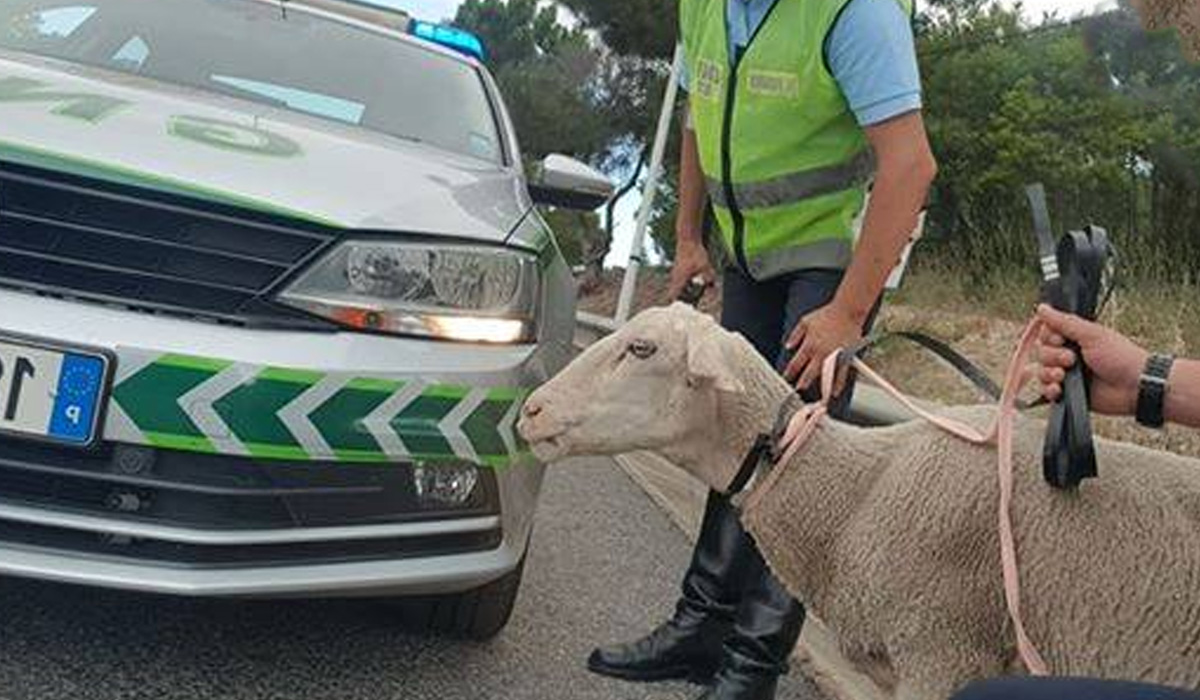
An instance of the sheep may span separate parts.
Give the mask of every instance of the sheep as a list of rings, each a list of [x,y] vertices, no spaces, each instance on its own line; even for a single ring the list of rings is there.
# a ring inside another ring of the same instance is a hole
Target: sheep
[[[995,448],[970,445],[922,421],[869,429],[826,419],[802,450],[744,493],[740,517],[775,574],[793,594],[834,631],[848,658],[897,700],[942,700],[973,680],[1021,671],[1003,594],[998,538]],[[1200,462],[1101,439],[1097,446],[1103,476],[1074,492],[1054,491],[1043,482],[1040,467],[1043,424],[1021,417],[1014,441],[1016,480],[1013,515],[1019,559],[1025,627],[1054,674],[1146,681],[1200,690]],[[655,452],[717,490],[726,491],[757,435],[769,430],[791,389],[742,337],[723,331],[712,319],[681,304],[644,312],[616,333],[594,345],[527,400],[518,429],[537,457],[547,463],[574,455],[612,455],[640,450]],[[990,422],[993,407],[948,408],[946,415],[979,427]]]

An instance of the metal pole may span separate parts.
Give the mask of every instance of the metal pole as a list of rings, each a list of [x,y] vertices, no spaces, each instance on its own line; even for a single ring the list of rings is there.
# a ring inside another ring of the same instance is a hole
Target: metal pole
[[[645,242],[658,186],[663,170],[663,162],[673,120],[678,89],[678,81],[683,68],[683,55],[681,47],[677,47],[675,53],[657,129],[650,165],[644,189],[629,260],[626,270],[618,303],[615,321],[619,327],[629,320]]]

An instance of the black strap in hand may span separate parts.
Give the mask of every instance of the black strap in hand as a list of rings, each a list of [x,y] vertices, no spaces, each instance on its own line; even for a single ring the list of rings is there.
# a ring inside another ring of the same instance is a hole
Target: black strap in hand
[[[1062,311],[1094,321],[1098,314],[1105,285],[1105,272],[1113,253],[1106,231],[1098,227],[1068,233],[1055,246],[1051,232],[1044,190],[1039,184],[1028,189],[1030,202],[1033,208],[1043,276],[1043,301]],[[1074,352],[1079,361],[1065,374],[1061,399],[1051,406],[1043,455],[1044,477],[1049,484],[1060,489],[1074,489],[1085,479],[1097,477],[1098,472],[1090,414],[1090,375],[1077,344],[1068,342],[1066,347]]]

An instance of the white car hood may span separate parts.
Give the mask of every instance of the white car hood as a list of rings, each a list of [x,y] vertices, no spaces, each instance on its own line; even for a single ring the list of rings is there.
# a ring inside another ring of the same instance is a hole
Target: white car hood
[[[342,228],[444,235],[497,242],[505,240],[531,205],[518,170],[245,101],[7,52],[0,52],[0,160],[81,174],[280,213]],[[181,131],[210,125],[235,143],[232,147],[180,136]],[[275,153],[235,145],[264,133],[288,146]],[[87,96],[98,96],[110,108],[88,109]]]

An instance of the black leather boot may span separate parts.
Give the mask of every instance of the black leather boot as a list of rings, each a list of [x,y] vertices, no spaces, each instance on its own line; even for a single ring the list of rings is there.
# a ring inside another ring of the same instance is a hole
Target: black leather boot
[[[597,648],[588,659],[587,666],[592,672],[627,680],[644,682],[674,679],[684,679],[702,683],[710,680],[721,664],[723,641],[730,630],[741,593],[741,583],[747,553],[746,538],[735,511],[726,497],[712,491],[708,498],[705,515],[691,564],[683,581],[682,594],[673,617],[643,638],[630,643]]]
[[[799,638],[805,615],[803,607],[790,596],[769,570],[755,548],[747,554],[747,587],[735,617],[734,628],[725,641],[723,661],[712,687],[701,696],[701,700],[774,700],[779,677],[788,671],[788,660]]]

